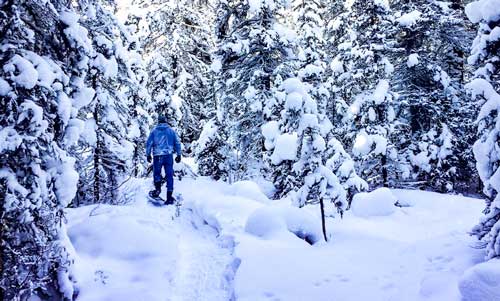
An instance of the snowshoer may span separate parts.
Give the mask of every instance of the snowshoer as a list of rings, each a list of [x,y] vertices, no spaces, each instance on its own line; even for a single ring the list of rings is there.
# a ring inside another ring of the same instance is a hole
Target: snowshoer
[[[157,198],[160,196],[162,183],[162,170],[163,168],[166,176],[167,197],[166,204],[173,204],[174,202],[173,195],[174,181],[173,177],[174,175],[173,162],[174,164],[173,154],[176,153],[175,163],[180,163],[181,159],[181,145],[178,137],[175,131],[167,124],[167,120],[165,116],[160,115],[158,118],[158,125],[151,131],[146,144],[146,150],[147,160],[150,164],[153,160],[153,173],[155,190],[150,191],[150,197]],[[152,152],[153,158],[151,155]]]

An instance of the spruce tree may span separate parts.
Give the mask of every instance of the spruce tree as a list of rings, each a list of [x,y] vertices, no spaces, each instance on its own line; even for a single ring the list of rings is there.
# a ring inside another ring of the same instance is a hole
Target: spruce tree
[[[327,214],[331,216],[338,213],[342,215],[348,204],[347,188],[354,182],[347,182],[348,177],[356,176],[363,189],[366,183],[353,173],[349,175],[346,167],[342,171],[346,185],[344,188],[334,171],[341,173],[339,167],[349,160],[349,156],[342,156],[343,148],[332,132],[333,126],[326,114],[327,102],[329,95],[325,81],[325,55],[323,51],[322,7],[320,2],[295,1],[294,6],[298,35],[291,48],[298,54],[290,57],[279,69],[284,75],[292,73],[297,76],[284,79],[274,92],[275,100],[267,109],[269,113],[266,117],[268,121],[261,127],[265,140],[264,145],[267,151],[267,163],[276,191],[277,199],[288,195],[298,207],[319,204],[322,218],[323,232],[326,241],[325,218]]]
[[[0,295],[3,300],[72,300],[76,294],[73,287],[71,265],[72,260],[67,251],[67,238],[64,227],[63,210],[74,197],[77,189],[78,175],[74,167],[75,160],[65,150],[77,141],[84,122],[76,118],[79,106],[86,100],[79,97],[86,88],[83,79],[86,75],[89,52],[91,48],[86,29],[80,25],[78,15],[72,10],[70,1],[0,1],[0,26],[2,32],[0,46],[0,135],[2,142],[0,148],[1,242],[1,267]]]
[[[228,175],[227,164],[228,156],[227,152],[229,151],[226,141],[227,137],[223,136],[227,133],[221,128],[222,126],[217,117],[214,117],[205,124],[198,140],[196,141],[194,151],[195,156],[198,167],[198,173],[202,176],[209,176],[216,180],[228,180]]]
[[[234,54],[222,47],[226,42],[233,25],[231,21],[233,15],[237,10],[238,1],[219,0],[216,4],[215,15],[214,35],[215,43],[215,53],[213,54],[211,70],[213,80],[214,90],[211,101],[215,114],[205,124],[199,138],[195,144],[195,158],[199,167],[199,173],[204,176],[210,176],[215,179],[230,180],[229,176],[231,172],[232,162],[231,150],[228,141],[228,130],[224,112],[221,104],[226,88],[226,78],[225,67],[233,59]]]
[[[147,115],[143,106],[148,96],[144,89],[139,55],[136,51],[137,44],[126,28],[117,19],[101,0],[82,4],[79,8],[86,17],[81,23],[89,30],[89,35],[92,42],[93,50],[90,65],[90,71],[86,81],[93,90],[94,94],[86,96],[90,101],[81,111],[81,118],[85,118],[85,131],[75,152],[79,155],[78,168],[81,178],[78,196],[75,205],[94,203],[115,203],[123,201],[120,191],[121,185],[140,170],[145,170],[144,146],[133,144],[140,139],[144,139],[148,126]]]
[[[288,55],[287,40],[277,29],[284,28],[277,20],[277,14],[282,5],[279,1],[256,2],[248,1],[224,1],[231,13],[229,18],[219,14],[218,19],[223,21],[217,28],[219,33],[226,32],[219,39],[216,54],[215,68],[218,74],[219,89],[217,99],[219,114],[219,119],[223,118],[228,132],[228,141],[230,145],[232,158],[228,161],[231,166],[227,169],[233,170],[232,178],[236,180],[258,176],[262,167],[263,145],[263,137],[259,128],[264,122],[265,117],[271,114],[270,109],[275,102],[273,91],[274,83],[280,72],[279,67]]]
[[[352,147],[352,153],[361,176],[373,186],[390,186],[393,173],[398,170],[397,151],[393,142],[395,116],[394,103],[394,95],[391,91],[390,82],[394,66],[389,61],[386,45],[388,43],[386,30],[390,23],[390,10],[386,1],[355,1],[349,5],[343,6],[343,11],[331,22],[329,30],[330,42],[334,37],[337,47],[329,52],[333,59],[330,65],[335,78],[331,83],[335,101],[335,107],[327,111],[334,110],[338,117],[334,116],[334,122],[341,122],[341,136],[348,147]],[[343,116],[347,111],[348,117]]]
[[[474,227],[472,233],[485,244],[488,259],[500,256],[500,201],[499,197],[500,185],[499,176],[500,156],[498,144],[499,139],[500,105],[500,57],[498,51],[500,44],[498,37],[500,30],[500,12],[490,8],[499,1],[481,0],[470,3],[466,8],[467,17],[474,23],[478,24],[477,35],[472,45],[471,55],[468,59],[469,63],[475,67],[474,77],[466,87],[471,93],[473,100],[478,101],[481,107],[478,117],[478,138],[473,147],[474,154],[479,175],[484,186],[483,192],[486,196],[486,206],[483,217],[478,225]]]
[[[207,2],[189,0],[173,1],[150,1],[138,0],[133,2],[137,9],[137,13],[132,12],[128,19],[136,23],[136,27],[147,64],[147,71],[149,75],[148,86],[152,102],[150,110],[154,114],[158,113],[166,115],[170,125],[177,128],[181,140],[186,146],[186,151],[191,151],[190,143],[197,139],[201,131],[201,121],[208,119],[213,116],[208,116],[214,108],[210,100],[213,99],[213,79],[210,72],[211,58],[211,50],[213,46],[213,39],[208,24],[212,23],[212,10]]]
[[[460,182],[468,182],[466,175],[471,175],[471,154],[466,145],[470,141],[473,106],[466,98],[463,87],[465,78],[465,56],[468,46],[469,38],[463,13],[459,4],[417,1],[395,1],[393,5],[396,19],[391,33],[394,40],[392,60],[395,66],[393,89],[398,95],[400,124],[404,125],[398,131],[404,139],[399,139],[399,147],[402,160],[407,163],[409,175],[420,187],[443,191],[450,191]],[[408,179],[400,179],[400,183],[408,182]]]

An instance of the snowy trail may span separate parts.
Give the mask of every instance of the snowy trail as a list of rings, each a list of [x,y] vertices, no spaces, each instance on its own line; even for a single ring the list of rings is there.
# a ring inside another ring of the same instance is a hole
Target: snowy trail
[[[79,301],[195,301],[199,300],[216,301],[230,300],[232,293],[231,283],[227,280],[226,271],[232,259],[232,250],[221,246],[216,237],[218,232],[206,225],[197,225],[188,209],[179,217],[175,217],[175,208],[171,206],[157,207],[148,204],[146,196],[149,186],[146,181],[142,181],[134,190],[136,202],[127,206],[91,206],[68,210],[68,229],[70,238],[75,247],[78,258],[75,267],[80,289]]]
[[[232,258],[228,251],[220,246],[215,238],[217,234],[213,229],[206,225],[202,225],[195,227],[187,212],[179,221],[185,225],[181,226],[183,230],[179,238],[179,243],[178,247],[179,253],[176,269],[177,272],[173,282],[173,291],[172,295],[168,300],[179,301],[225,300],[230,300],[231,290],[228,283],[224,282],[227,265]]]

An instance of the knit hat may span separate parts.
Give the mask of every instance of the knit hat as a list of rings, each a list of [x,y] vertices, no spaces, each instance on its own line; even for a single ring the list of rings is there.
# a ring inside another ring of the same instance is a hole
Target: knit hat
[[[167,123],[167,119],[166,116],[162,115],[159,115],[158,118],[158,123]]]

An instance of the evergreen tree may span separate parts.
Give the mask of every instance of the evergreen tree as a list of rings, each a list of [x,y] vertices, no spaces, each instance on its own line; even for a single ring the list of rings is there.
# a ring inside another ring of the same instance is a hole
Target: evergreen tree
[[[405,126],[398,129],[398,133],[402,133],[399,145],[403,159],[407,163],[409,174],[418,183],[423,183],[422,187],[443,191],[452,191],[454,183],[462,181],[469,182],[464,175],[470,175],[472,170],[470,164],[471,154],[466,145],[470,141],[472,109],[470,102],[466,100],[463,87],[465,78],[465,53],[468,47],[468,36],[464,24],[466,23],[460,5],[416,0],[414,1],[394,1],[393,8],[397,10],[393,35],[395,42],[393,54],[393,62],[395,66],[393,89],[398,95],[400,123]]]
[[[295,8],[297,15],[296,25],[299,33],[298,39],[299,51],[297,69],[297,73],[302,82],[307,84],[309,92],[308,93],[317,104],[317,116],[319,124],[320,135],[327,143],[327,147],[323,153],[323,164],[333,172],[338,177],[340,182],[349,193],[347,200],[350,201],[354,193],[367,188],[366,182],[359,177],[356,173],[351,156],[346,153],[341,143],[336,137],[335,127],[328,117],[328,102],[331,98],[328,89],[328,83],[325,78],[327,74],[326,65],[326,59],[324,33],[324,21],[323,23],[324,10],[323,3],[319,1],[295,1]]]
[[[478,225],[471,232],[486,244],[488,259],[500,256],[500,193],[500,182],[498,178],[500,162],[499,144],[500,102],[500,58],[499,54],[500,42],[498,35],[500,28],[500,12],[491,9],[492,5],[498,4],[498,1],[488,0],[474,1],[466,7],[467,16],[474,23],[479,23],[477,35],[472,45],[471,55],[468,60],[476,69],[473,80],[466,86],[472,94],[474,100],[479,101],[481,107],[478,118],[478,139],[474,145],[473,149],[479,175],[484,186],[483,192],[486,196],[486,207],[483,217]]]
[[[389,7],[385,1],[355,1],[349,6],[345,6],[342,11],[332,22],[329,31],[329,41],[335,40],[337,47],[330,52],[333,58],[330,66],[335,77],[332,83],[332,89],[335,94],[333,108],[327,111],[335,111],[334,124],[340,123],[341,132],[337,131],[343,139],[347,146],[352,146],[352,150],[360,175],[375,187],[380,185],[389,186],[392,175],[398,170],[397,151],[392,140],[394,130],[395,112],[393,103],[394,96],[390,89],[390,79],[394,68],[388,58],[387,50],[385,46],[387,42],[385,31],[390,23]],[[348,118],[344,117],[347,107]]]
[[[151,112],[165,114],[171,126],[178,128],[181,141],[185,142],[188,151],[190,151],[190,143],[197,139],[201,131],[201,120],[207,119],[210,111],[214,109],[211,102],[213,81],[210,71],[211,57],[210,52],[213,47],[213,40],[207,25],[212,22],[211,9],[206,2],[189,0],[151,1],[138,0],[133,3],[137,8],[138,14],[131,13],[130,19],[137,23],[137,29],[147,62],[147,71],[149,75],[148,89],[152,97]]]
[[[223,136],[226,132],[221,128],[222,126],[217,117],[214,117],[205,124],[199,138],[196,142],[194,152],[198,168],[199,175],[206,176],[210,176],[216,180],[228,180],[228,175],[227,164],[228,156],[227,152],[229,151],[226,141],[227,137]]]
[[[278,76],[280,71],[279,67],[285,60],[289,53],[287,37],[283,36],[278,29],[287,30],[277,22],[277,12],[283,5],[277,1],[256,2],[250,1],[224,1],[231,14],[228,18],[219,11],[218,20],[223,21],[217,27],[219,41],[214,64],[214,68],[218,75],[218,87],[219,91],[217,95],[218,101],[219,119],[224,119],[228,133],[228,140],[235,158],[227,161],[232,165],[228,168],[235,172],[233,179],[242,179],[260,175],[261,163],[263,152],[263,139],[260,129],[265,117],[271,114],[270,109],[276,101],[273,94],[274,81]]]
[[[144,139],[149,123],[144,107],[148,95],[141,84],[145,81],[141,71],[140,56],[136,51],[137,43],[126,29],[107,8],[104,2],[97,1],[89,3],[84,3],[79,7],[84,14],[83,25],[88,29],[93,48],[89,76],[85,79],[94,92],[86,96],[90,101],[81,111],[81,115],[85,120],[85,132],[75,153],[79,154],[78,168],[81,178],[76,205],[92,203],[115,203],[123,201],[119,189],[124,181],[145,168],[143,144],[134,145],[133,141],[137,142]]]
[[[72,10],[70,1],[0,1],[0,26],[2,34],[0,44],[0,127],[1,144],[0,148],[1,242],[1,266],[0,299],[5,300],[72,300],[75,294],[72,281],[71,261],[67,248],[68,241],[63,223],[63,210],[74,197],[77,189],[78,175],[74,167],[75,160],[65,150],[77,141],[83,122],[75,117],[83,100],[80,96],[86,88],[83,81],[87,71],[88,55],[91,47],[85,30],[78,22],[78,15]]]
[[[290,196],[295,204],[300,207],[307,205],[320,204],[323,224],[323,229],[326,241],[325,218],[326,214],[343,213],[347,206],[347,199],[346,190],[341,184],[337,176],[325,164],[324,153],[330,154],[333,150],[334,154],[338,149],[331,149],[326,153],[327,144],[321,134],[324,127],[320,124],[317,104],[309,93],[310,85],[302,82],[299,78],[289,78],[283,82],[277,94],[275,106],[278,113],[273,116],[280,118],[269,121],[262,126],[262,131],[265,138],[265,146],[268,151],[269,169],[273,171],[273,181],[276,188],[277,197]],[[331,212],[330,203],[335,208],[336,212]]]
[[[225,114],[221,106],[221,102],[226,86],[225,72],[221,67],[231,61],[231,52],[224,50],[223,46],[233,25],[230,21],[233,14],[237,9],[235,1],[218,0],[216,6],[214,31],[216,51],[211,68],[212,73],[214,88],[213,98],[211,99],[212,107],[215,108],[215,116],[204,125],[203,130],[196,144],[195,151],[195,157],[199,167],[200,174],[206,176],[210,176],[216,179],[228,180],[232,163],[231,151],[228,141],[228,132],[227,125],[225,121]]]
[[[326,56],[325,61],[328,66],[325,71],[327,88],[330,92],[326,107],[326,114],[329,119],[334,125],[333,131],[343,145],[352,149],[353,140],[352,133],[350,133],[349,107],[348,102],[350,98],[350,90],[343,88],[351,74],[344,69],[344,60],[348,60],[347,56],[343,58],[345,47],[350,44],[347,42],[350,32],[349,26],[350,22],[350,14],[347,6],[347,2],[343,0],[326,1],[326,11],[325,16],[329,17],[325,21],[325,52]]]

